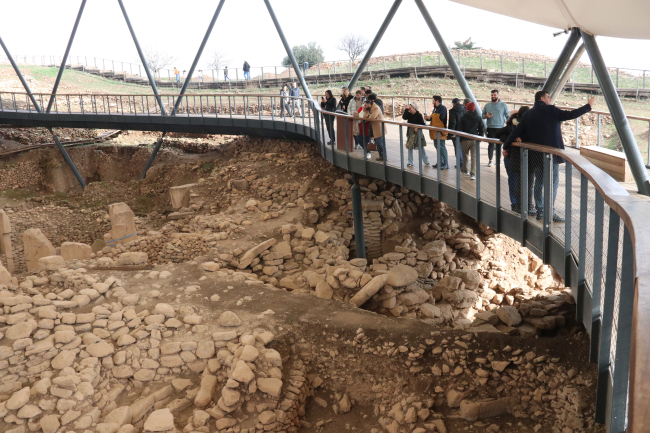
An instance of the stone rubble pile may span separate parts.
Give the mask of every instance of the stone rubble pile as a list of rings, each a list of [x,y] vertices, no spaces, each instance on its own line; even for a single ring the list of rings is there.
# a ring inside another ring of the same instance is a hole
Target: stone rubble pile
[[[3,308],[0,324],[0,419],[9,426],[7,432],[41,431],[45,433],[72,430],[102,433],[119,433],[180,431],[176,417],[188,408],[194,410],[183,431],[215,431],[207,423],[224,432],[236,425],[240,433],[267,431],[297,432],[310,390],[304,366],[298,357],[283,356],[269,346],[274,339],[273,333],[259,329],[248,331],[242,329],[242,322],[234,312],[224,311],[213,326],[209,326],[195,306],[175,307],[166,303],[158,303],[149,310],[140,295],[128,292],[119,278],[109,277],[103,280],[82,268],[74,269],[62,268],[55,272],[42,271],[38,276],[28,276],[19,284],[0,284],[0,304]],[[155,279],[169,277],[164,272],[156,272]],[[120,405],[126,395],[132,403]],[[159,293],[150,293],[148,297],[158,297]]]

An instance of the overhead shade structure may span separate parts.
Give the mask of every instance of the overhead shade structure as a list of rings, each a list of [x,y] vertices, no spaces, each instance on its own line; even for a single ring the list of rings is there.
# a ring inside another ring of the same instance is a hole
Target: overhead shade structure
[[[449,0],[457,3],[506,16],[546,26],[560,29],[579,28],[589,34],[610,37],[634,39],[650,39],[650,27],[647,22],[650,15],[650,0],[627,0],[623,1],[601,0],[530,0],[526,1],[516,0]]]

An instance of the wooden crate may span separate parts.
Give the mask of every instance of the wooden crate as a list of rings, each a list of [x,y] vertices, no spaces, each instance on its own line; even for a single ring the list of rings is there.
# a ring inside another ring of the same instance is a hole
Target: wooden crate
[[[601,169],[610,175],[611,177],[620,182],[630,182],[634,181],[633,176],[624,153],[596,146],[582,146],[580,149],[580,154]]]

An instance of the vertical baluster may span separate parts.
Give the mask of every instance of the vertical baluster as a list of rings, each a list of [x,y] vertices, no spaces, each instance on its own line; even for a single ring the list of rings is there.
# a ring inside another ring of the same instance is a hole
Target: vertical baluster
[[[565,237],[564,241],[565,253],[565,275],[564,273],[565,286],[570,287],[572,286],[570,269],[572,264],[571,248],[572,236],[571,229],[572,231],[572,165],[566,161],[565,168]]]
[[[622,261],[621,282],[619,296],[616,347],[612,392],[612,405],[609,420],[608,432],[621,432],[625,431],[627,408],[630,364],[630,351],[632,328],[632,319],[634,312],[635,279],[634,270],[635,257],[631,238],[628,228],[624,227],[624,235]],[[648,330],[639,330],[643,332]]]
[[[544,153],[544,163],[543,198],[544,207],[543,218],[543,230],[544,238],[543,251],[544,263],[550,263],[550,228],[553,212],[553,196],[552,186],[553,182],[552,175],[552,171],[553,159],[551,154]]]
[[[437,195],[436,199],[440,200],[441,196],[442,187],[441,170],[441,146],[440,133],[438,130],[436,133],[436,139],[437,161],[436,166],[438,186],[437,191]]]
[[[528,194],[529,189],[528,184],[529,177],[528,172],[529,168],[528,159],[528,149],[524,148],[519,148],[520,154],[520,168],[521,176],[520,181],[521,187],[520,194],[521,196],[520,207],[522,226],[522,238],[521,242],[525,247],[526,243],[526,238],[528,214],[528,203],[529,199]]]
[[[620,217],[614,210],[610,208],[609,217],[609,222],[605,284],[603,300],[602,322],[601,327],[598,361],[598,377],[596,397],[595,422],[603,424],[606,422],[607,404],[607,397],[610,375],[612,330],[617,277],[619,244],[620,234]]]
[[[594,363],[598,363],[598,354],[601,324],[601,293],[602,281],[601,277],[602,273],[603,239],[604,201],[600,193],[596,190],[595,195],[595,218],[594,216],[595,229],[593,234],[594,238],[594,245],[592,254],[593,258],[592,298],[591,327],[590,362]]]
[[[584,315],[585,293],[586,289],[585,278],[586,246],[587,229],[588,207],[588,179],[581,173],[580,200],[580,216],[579,237],[578,260],[578,277],[577,286],[576,309],[576,321],[583,322]],[[591,324],[590,320],[589,323],[584,323],[586,326]]]

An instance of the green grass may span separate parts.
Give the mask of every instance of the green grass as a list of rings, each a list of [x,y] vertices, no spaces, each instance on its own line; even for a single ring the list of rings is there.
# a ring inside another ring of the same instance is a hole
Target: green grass
[[[466,52],[462,52],[459,59],[458,52],[453,52],[455,58],[461,69],[466,68],[476,69],[474,68],[490,69],[506,73],[524,73],[530,76],[539,77],[546,77],[553,67],[556,61],[550,61],[504,57],[500,57],[495,55]],[[390,56],[389,58],[399,57],[399,60],[389,60],[383,61],[379,58],[374,58],[370,63],[367,69],[371,71],[380,71],[386,69],[409,67],[449,65],[443,56],[421,55],[413,55],[411,56]],[[614,84],[621,88],[644,88],[643,76],[638,76],[622,68],[617,73],[616,69],[610,69],[610,75]],[[592,73],[591,67],[587,65],[581,65],[576,69],[573,77],[576,83],[599,83]],[[354,72],[358,69],[356,65],[339,65],[335,68],[338,73]],[[326,69],[324,64],[321,64],[320,73],[325,75],[329,71],[334,74],[334,67]],[[309,69],[306,75],[315,75],[319,74],[318,66]],[[645,83],[645,88],[650,88],[650,76]]]

